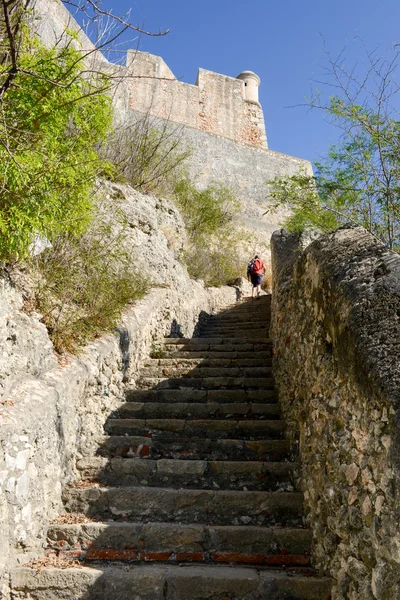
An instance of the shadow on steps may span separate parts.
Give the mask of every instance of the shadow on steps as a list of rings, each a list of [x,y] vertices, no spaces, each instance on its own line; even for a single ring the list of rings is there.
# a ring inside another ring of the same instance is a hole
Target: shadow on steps
[[[64,569],[43,569],[35,578],[28,569],[19,569],[14,578],[15,597],[39,600],[77,599],[200,600],[326,600],[329,595],[329,579],[317,577],[310,567],[311,533],[302,527],[302,496],[295,488],[297,463],[291,459],[280,415],[271,369],[272,348],[269,338],[269,296],[257,301],[241,303],[205,320],[201,319],[198,339],[166,338],[161,356],[146,361],[135,389],[128,389],[125,403],[106,420],[104,437],[95,457],[78,461],[82,479],[64,491],[65,515],[49,528],[47,554],[57,560],[78,559],[85,567]]]

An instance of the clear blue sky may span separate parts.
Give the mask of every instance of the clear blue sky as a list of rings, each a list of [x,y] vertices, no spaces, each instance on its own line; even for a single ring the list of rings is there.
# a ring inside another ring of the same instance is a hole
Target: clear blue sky
[[[186,82],[195,83],[197,70],[201,67],[234,77],[244,70],[254,70],[261,78],[260,98],[264,111],[270,149],[316,161],[338,137],[338,131],[324,121],[323,115],[315,111],[309,113],[306,108],[286,108],[303,102],[310,90],[311,80],[321,79],[323,59],[323,38],[333,55],[345,46],[351,64],[363,55],[362,46],[355,38],[360,37],[371,51],[377,47],[379,53],[390,54],[394,43],[400,43],[400,0],[336,0],[332,2],[321,0],[241,0],[103,0],[103,5],[120,14],[132,7],[132,20],[152,30],[171,29],[169,35],[162,38],[141,37],[140,50],[161,55],[177,77]]]

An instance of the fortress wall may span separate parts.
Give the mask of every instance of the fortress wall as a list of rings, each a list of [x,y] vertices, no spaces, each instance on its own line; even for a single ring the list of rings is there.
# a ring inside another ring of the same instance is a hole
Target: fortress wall
[[[147,112],[153,116],[165,119],[238,142],[267,149],[267,143],[262,108],[258,103],[245,101],[244,96],[244,85],[243,81],[202,69],[199,70],[196,85],[184,83],[176,79],[161,57],[133,50],[128,52],[127,61],[127,73],[130,77],[129,94],[129,105],[132,110]]]
[[[279,227],[282,217],[281,213],[263,215],[269,206],[268,189],[266,182],[280,176],[296,174],[300,169],[312,175],[312,168],[309,161],[301,159],[266,149],[256,148],[244,143],[240,144],[228,139],[189,127],[184,126],[176,130],[176,135],[182,136],[182,145],[192,149],[192,155],[188,162],[189,174],[196,182],[199,187],[203,188],[213,183],[218,182],[227,187],[231,188],[242,202],[243,208],[243,216],[247,227],[256,231],[267,232],[267,243],[271,233]],[[143,113],[126,109],[124,119],[135,120],[143,118]],[[160,122],[155,118],[152,125],[157,127]],[[175,124],[170,123],[172,129]]]

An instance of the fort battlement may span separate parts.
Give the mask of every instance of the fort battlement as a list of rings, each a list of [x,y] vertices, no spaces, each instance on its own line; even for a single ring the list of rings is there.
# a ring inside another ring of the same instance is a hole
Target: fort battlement
[[[240,143],[244,143],[261,148],[268,148],[262,108],[258,101],[258,88],[260,80],[256,74],[247,71],[234,78],[203,69],[199,69],[196,84],[192,85],[179,81],[161,57],[140,51],[130,50],[127,55],[127,69],[132,76],[129,86],[129,105],[131,109],[146,113],[205,132],[220,136]]]
[[[95,70],[100,69],[111,74],[116,83],[113,95],[113,102],[115,126],[129,127],[145,115],[151,115],[154,126],[166,127],[177,130],[183,146],[191,149],[191,156],[187,163],[189,174],[200,188],[216,182],[231,188],[242,203],[244,223],[253,232],[260,231],[260,238],[268,242],[270,233],[279,227],[281,215],[267,213],[269,203],[267,182],[275,178],[294,174],[300,171],[312,174],[311,162],[268,149],[264,115],[258,97],[260,78],[251,71],[244,71],[235,78],[199,68],[196,84],[191,84],[180,81],[161,57],[134,49],[127,52],[125,66],[110,63],[93,45],[60,0],[35,0],[36,24],[37,32],[45,44],[54,45],[64,38],[71,43],[66,31],[76,30],[77,46],[88,53]]]

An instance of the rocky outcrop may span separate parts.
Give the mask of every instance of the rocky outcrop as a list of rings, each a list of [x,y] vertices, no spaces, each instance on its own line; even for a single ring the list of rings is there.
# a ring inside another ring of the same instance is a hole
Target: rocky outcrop
[[[394,600],[400,598],[400,527],[399,523],[400,445],[399,413],[400,403],[400,257],[377,241],[363,228],[342,228],[311,243],[305,250],[302,238],[281,231],[274,234],[272,242],[274,289],[272,333],[275,349],[274,367],[283,413],[288,422],[288,433],[293,449],[298,449],[302,464],[302,484],[307,515],[306,521],[313,530],[313,553],[317,565],[334,577],[333,600]]]
[[[48,335],[37,314],[25,315],[21,294],[4,278],[0,290],[0,372],[1,378],[0,427],[0,564],[2,597],[7,598],[9,566],[41,554],[48,522],[60,512],[62,487],[76,477],[76,460],[92,454],[103,428],[105,418],[121,400],[127,379],[134,384],[140,365],[160,338],[171,334],[192,336],[203,315],[212,313],[222,304],[235,301],[240,295],[239,288],[205,289],[202,283],[190,280],[185,267],[178,261],[177,254],[184,238],[184,227],[179,214],[171,203],[136,193],[127,186],[107,184],[104,189],[109,196],[119,195],[126,219],[133,260],[142,269],[151,269],[154,282],[164,287],[156,287],[143,299],[125,312],[117,329],[92,343],[77,356],[66,359],[61,364],[57,362]]]

